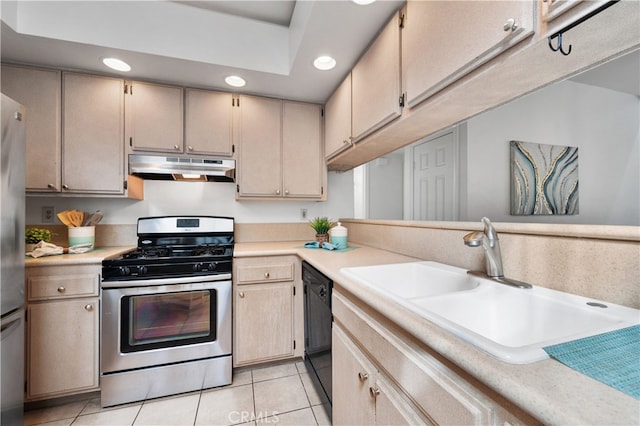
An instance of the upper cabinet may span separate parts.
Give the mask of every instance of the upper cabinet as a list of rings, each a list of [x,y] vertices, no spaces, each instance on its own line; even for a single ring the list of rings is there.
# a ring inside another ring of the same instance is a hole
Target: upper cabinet
[[[408,106],[412,107],[436,93],[532,34],[534,30],[534,0],[510,1],[408,1],[402,43],[402,62]]]
[[[125,193],[124,182],[124,99],[123,95],[124,87],[123,80],[111,78],[76,74],[64,73],[63,78],[64,97],[63,102],[63,165],[62,172],[63,192],[78,193],[121,194]]]
[[[191,89],[185,89],[185,147],[187,153],[227,156],[232,156],[234,152],[232,125],[232,107],[234,100],[233,95],[229,93]]]
[[[544,34],[548,36],[578,21],[589,14],[610,3],[608,0],[540,0],[541,29]]]
[[[132,150],[180,153],[184,152],[183,133],[183,91],[181,87],[171,86],[135,81],[137,82],[127,82],[125,90],[127,140]]]
[[[352,107],[351,90],[351,72],[335,91],[328,100],[325,106],[325,153],[327,160],[352,145],[352,130],[351,111]]]
[[[1,82],[2,92],[27,108],[26,133],[26,192],[58,192],[62,189],[61,176],[61,158],[62,152],[61,129],[61,72],[56,70],[37,69],[3,64],[1,71],[2,77]]]
[[[396,13],[356,64],[351,73],[352,85],[352,129],[354,141],[358,141],[401,115],[403,102],[401,91],[400,28],[403,20]]]
[[[8,65],[2,65],[2,91],[27,107],[26,191],[32,193],[76,194],[113,196],[127,193],[125,186],[124,139],[124,80],[49,70]]]
[[[324,189],[326,177],[321,135],[322,111],[320,106],[251,96],[242,96],[237,99],[238,138],[239,154],[237,169],[238,173],[237,199],[323,199],[325,195]]]
[[[284,101],[283,106],[283,137],[282,141],[283,151],[282,161],[283,173],[283,196],[293,198],[310,198],[321,199],[324,194],[324,182],[325,170],[322,140],[322,109],[320,105]]]

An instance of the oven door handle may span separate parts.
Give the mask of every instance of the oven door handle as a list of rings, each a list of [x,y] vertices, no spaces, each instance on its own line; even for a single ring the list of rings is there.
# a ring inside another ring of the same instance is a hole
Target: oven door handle
[[[101,285],[103,289],[116,288],[142,287],[161,286],[168,285],[187,284],[205,282],[214,282],[231,280],[231,273],[222,273],[224,274],[206,275],[201,275],[189,277],[183,277],[163,278],[140,280],[102,281]]]

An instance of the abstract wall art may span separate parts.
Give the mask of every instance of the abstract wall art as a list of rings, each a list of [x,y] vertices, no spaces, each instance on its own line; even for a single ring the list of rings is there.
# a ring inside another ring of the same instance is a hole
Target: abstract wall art
[[[553,145],[516,141],[510,141],[511,163],[511,215],[571,215],[578,214],[578,147]]]

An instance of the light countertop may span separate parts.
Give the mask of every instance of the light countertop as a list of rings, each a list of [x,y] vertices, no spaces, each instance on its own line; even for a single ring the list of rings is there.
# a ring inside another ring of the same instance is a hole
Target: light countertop
[[[485,384],[546,424],[581,425],[589,424],[598,425],[640,425],[640,402],[621,392],[575,371],[554,360],[550,359],[523,365],[509,364],[496,359],[389,299],[348,278],[340,272],[340,268],[346,267],[405,262],[424,260],[363,246],[350,250],[337,252],[319,249],[303,249],[304,241],[261,243],[237,243],[234,249],[236,257],[294,254],[307,261],[334,281],[335,286],[346,290],[399,326]]]
[[[356,244],[344,251],[331,251],[320,249],[307,249],[303,247],[305,241],[236,243],[233,257],[296,255],[307,261],[334,281],[335,286],[349,292],[483,383],[546,424],[581,425],[587,424],[600,425],[640,425],[640,402],[627,395],[577,372],[556,361],[550,359],[523,365],[508,364],[494,358],[389,299],[348,278],[340,272],[340,268],[347,267],[418,261],[423,260]],[[26,259],[26,267],[100,263],[104,258],[117,255],[133,247],[104,247],[82,254],[69,254]]]
[[[26,255],[25,262],[25,267],[51,266],[81,264],[101,264],[102,260],[108,257],[115,256],[132,249],[134,247],[128,246],[122,246],[120,247],[110,247],[96,248],[88,252],[79,254],[66,254],[38,257],[37,259]]]

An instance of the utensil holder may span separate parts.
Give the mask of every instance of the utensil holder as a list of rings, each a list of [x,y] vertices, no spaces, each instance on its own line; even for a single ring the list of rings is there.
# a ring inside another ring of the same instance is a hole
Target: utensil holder
[[[82,253],[93,250],[95,243],[95,226],[87,226],[83,227],[68,227],[69,247],[69,253]]]

